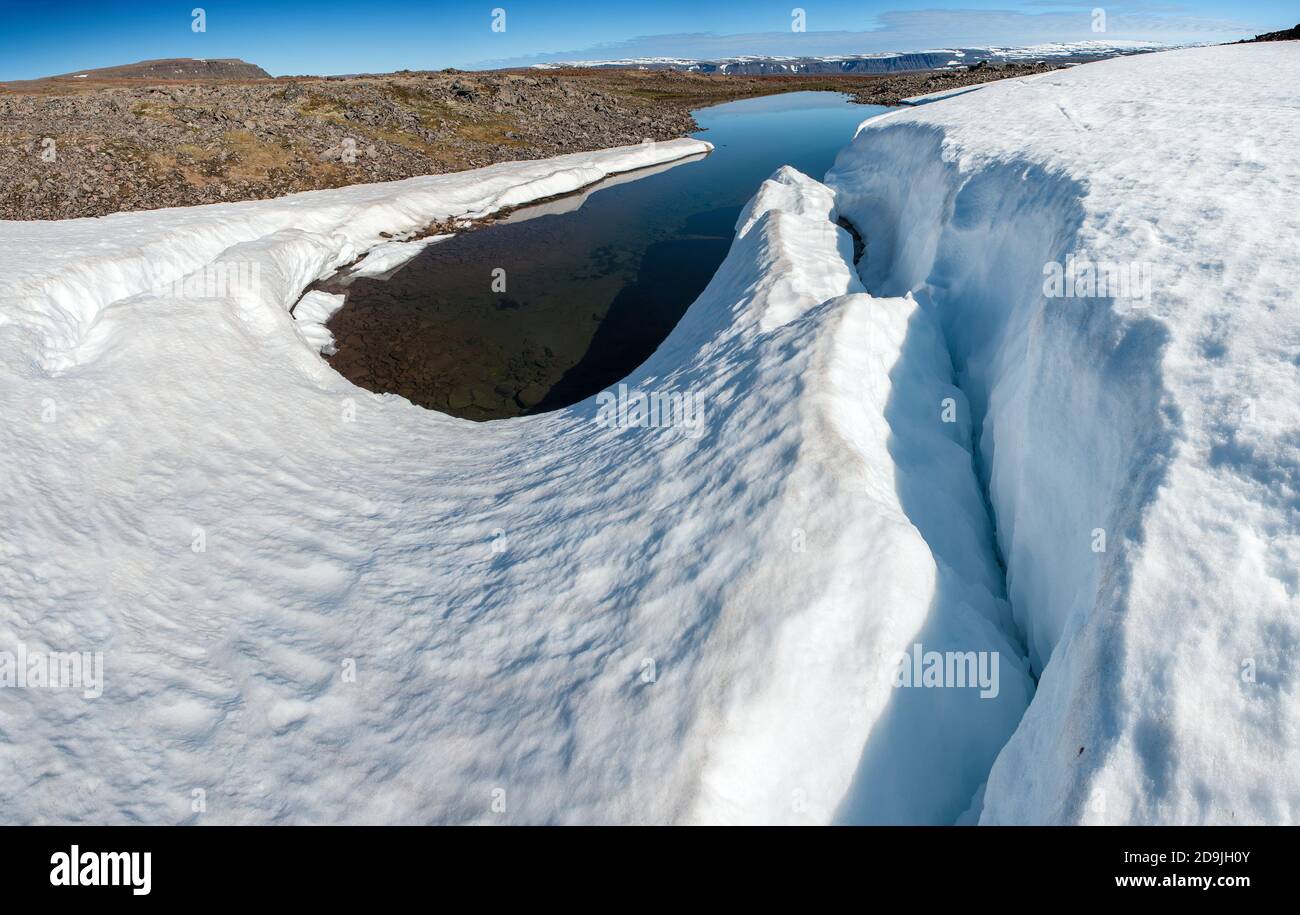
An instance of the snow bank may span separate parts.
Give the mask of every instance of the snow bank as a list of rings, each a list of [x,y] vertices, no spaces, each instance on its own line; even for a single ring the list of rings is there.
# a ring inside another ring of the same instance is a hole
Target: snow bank
[[[940,325],[977,429],[981,472],[994,512],[1012,609],[1041,682],[1026,719],[991,770],[982,822],[1274,822],[1300,819],[1300,707],[1296,688],[1300,481],[1295,239],[1300,220],[1285,191],[1300,177],[1300,122],[1277,115],[1294,107],[1300,58],[1290,46],[1243,46],[1191,50],[1093,64],[1024,81],[989,84],[977,93],[868,121],[828,177],[839,209],[866,237],[865,285],[876,295],[913,294]],[[1082,261],[1147,267],[1152,276],[1150,295],[1047,296],[1044,267],[1073,255]]]
[[[327,322],[345,303],[345,296],[314,290],[305,294],[295,305],[292,313],[298,329],[308,343],[317,351],[325,355],[331,355],[336,351],[332,334],[326,326]]]
[[[4,690],[0,760],[10,774],[6,816],[14,821],[347,822],[824,822],[863,814],[906,821],[949,822],[963,812],[1029,700],[1030,679],[1013,660],[1002,667],[996,692],[917,690],[903,702],[889,680],[896,658],[924,635],[930,648],[969,644],[1015,657],[1005,635],[1012,627],[989,562],[941,568],[900,504],[888,428],[912,448],[929,432],[885,413],[890,400],[946,384],[923,368],[888,378],[916,303],[871,301],[852,270],[852,239],[834,223],[830,190],[788,169],[764,186],[740,220],[736,244],[717,276],[656,355],[624,383],[633,394],[689,398],[693,421],[671,411],[648,422],[605,412],[599,398],[544,416],[475,425],[355,388],[321,362],[312,330],[337,302],[314,294],[301,301],[298,327],[285,310],[309,279],[416,218],[454,209],[427,180],[419,206],[394,188],[360,188],[281,201],[41,227],[9,224],[6,269],[13,278],[0,325],[4,456],[0,642],[41,651],[103,651],[106,683],[98,700],[61,690]],[[229,264],[253,266],[227,288],[151,286],[187,268],[205,277]],[[966,576],[984,583],[990,594],[975,603],[936,598],[936,585]],[[914,732],[879,723],[898,707],[932,721]],[[447,192],[478,200],[465,176],[446,176]],[[954,543],[991,538],[986,522],[954,533]],[[35,259],[27,231],[45,231],[49,257]],[[872,800],[875,778],[894,779],[887,804]],[[943,460],[971,474],[969,454],[957,447]]]
[[[359,277],[381,277],[394,271],[407,263],[429,246],[452,237],[448,234],[428,237],[410,241],[396,241],[388,242],[371,249],[363,259],[349,271],[349,275]]]
[[[276,278],[258,277],[276,286],[275,308],[288,309],[306,285],[395,236],[416,231],[437,220],[453,217],[479,218],[495,211],[580,189],[615,174],[688,158],[710,150],[712,145],[695,139],[681,139],[526,162],[504,163],[473,171],[293,195],[275,200],[171,209],[58,222],[0,223],[6,286],[6,313],[23,313],[30,337],[22,349],[49,370],[64,370],[82,358],[75,352],[102,309],[143,294],[167,295],[178,290],[192,297],[183,284],[221,259],[229,268],[268,266],[239,244],[267,246]],[[220,286],[219,278],[198,276],[199,285]]]

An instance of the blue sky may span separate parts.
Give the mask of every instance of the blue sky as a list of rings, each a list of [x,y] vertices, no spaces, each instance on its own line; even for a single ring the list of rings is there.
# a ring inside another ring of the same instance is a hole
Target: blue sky
[[[739,54],[838,54],[996,44],[1022,44],[1102,38],[1139,38],[1174,43],[1223,40],[1294,25],[1300,14],[1296,0],[1187,0],[1183,2],[1073,3],[1068,0],[921,0],[911,3],[894,0],[647,0],[643,2],[576,0],[425,0],[276,2],[272,0],[182,0],[98,0],[91,2],[0,0],[0,79],[21,79],[162,57],[239,57],[261,65],[274,75],[385,72],[397,69],[471,68],[557,60],[642,56],[718,57]],[[1097,35],[1091,29],[1093,5],[1107,9],[1107,32]],[[206,13],[206,31],[194,32],[190,12],[200,6]],[[806,32],[792,32],[792,9],[805,10]],[[494,7],[505,9],[505,31],[492,30]]]

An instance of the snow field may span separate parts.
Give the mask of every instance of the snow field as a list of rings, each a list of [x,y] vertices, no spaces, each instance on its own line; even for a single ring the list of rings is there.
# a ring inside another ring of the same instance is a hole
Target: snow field
[[[428,224],[573,189],[609,173],[699,153],[694,140],[250,203],[44,224],[0,223],[0,456],[0,648],[104,651],[104,694],[0,689],[0,797],[9,822],[766,822],[1294,822],[1300,809],[1296,690],[1300,344],[1294,290],[1300,126],[1292,117],[1300,58],[1284,44],[1201,49],[1114,60],[984,89],[867,121],[823,184],[785,168],[760,188],[717,275],[659,350],[623,383],[640,392],[691,392],[704,404],[704,431],[600,424],[595,398],[554,413],[476,425],[353,388],[318,357],[331,300],[301,291],[337,267]],[[1084,251],[1094,259],[1158,267],[1149,300],[1046,296],[1043,266]],[[894,688],[895,662],[914,646],[998,657],[998,690]],[[868,246],[856,271],[841,215],[855,224]],[[234,278],[216,291],[185,279]]]

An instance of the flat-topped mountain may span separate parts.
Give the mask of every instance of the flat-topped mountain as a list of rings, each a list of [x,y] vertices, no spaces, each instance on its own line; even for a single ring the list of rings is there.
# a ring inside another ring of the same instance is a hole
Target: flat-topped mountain
[[[169,59],[150,60],[110,67],[76,71],[51,77],[47,79],[152,79],[177,80],[212,79],[270,79],[270,74],[258,66],[239,59],[208,59],[175,58]]]

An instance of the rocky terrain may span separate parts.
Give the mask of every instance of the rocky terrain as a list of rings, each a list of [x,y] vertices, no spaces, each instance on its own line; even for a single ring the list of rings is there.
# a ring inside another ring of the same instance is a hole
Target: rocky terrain
[[[884,75],[723,76],[664,71],[585,69],[507,72],[402,72],[380,76],[237,79],[156,79],[152,65],[175,69],[177,61],[146,62],[142,75],[122,76],[123,67],[23,84],[0,85],[0,218],[26,220],[97,216],[115,212],[273,197],[295,192],[461,170],[508,160],[529,159],[681,136],[698,128],[689,110],[711,103],[778,92],[814,89],[849,92],[862,103],[895,104],[905,96],[1037,71],[1047,64]],[[199,62],[248,67],[243,61]]]
[[[982,62],[965,70],[924,72],[899,74],[867,84],[853,91],[854,100],[864,104],[897,106],[905,98],[1008,78],[1031,75],[1058,69],[1063,65],[1049,62],[1040,62],[1021,64],[993,64]]]

